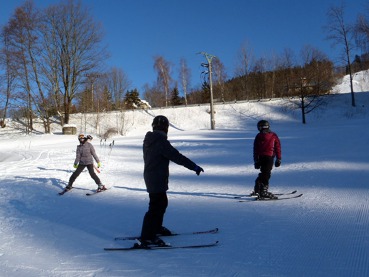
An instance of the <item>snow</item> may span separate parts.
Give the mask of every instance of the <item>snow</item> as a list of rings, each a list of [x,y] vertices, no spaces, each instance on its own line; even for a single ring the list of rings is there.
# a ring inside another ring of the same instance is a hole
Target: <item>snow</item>
[[[302,124],[299,111],[290,111],[283,100],[221,104],[216,106],[216,130],[210,130],[209,106],[196,106],[184,108],[156,109],[127,113],[123,127],[116,114],[101,114],[98,130],[92,128],[96,123],[86,115],[73,115],[71,124],[76,125],[78,132],[88,132],[95,137],[92,143],[102,161],[102,171],[99,175],[104,184],[112,189],[89,198],[84,194],[97,187],[86,171],[75,182],[76,189],[62,196],[56,194],[64,188],[73,170],[77,137],[72,135],[62,135],[60,126],[55,128],[53,135],[37,134],[27,136],[20,133],[15,122],[7,122],[9,127],[0,130],[0,159],[2,171],[0,178],[0,267],[2,276],[220,276],[369,276],[369,205],[368,172],[369,135],[368,124],[369,88],[364,82],[364,75],[356,74],[363,92],[355,94],[357,107],[352,107],[348,84],[335,87],[337,94],[327,97],[325,105],[307,115],[307,124]],[[198,177],[194,172],[172,163],[170,180],[169,203],[164,224],[170,229],[177,232],[199,231],[217,227],[221,230],[216,234],[165,238],[167,242],[177,245],[192,243],[219,241],[219,245],[211,248],[118,252],[104,252],[103,247],[127,246],[132,242],[113,241],[114,236],[139,235],[143,216],[147,209],[148,199],[143,180],[142,142],[154,115],[165,114],[171,122],[168,138],[176,148],[204,168],[205,172]],[[280,137],[282,144],[282,166],[272,170],[270,190],[277,193],[296,190],[304,195],[298,199],[270,202],[239,202],[232,197],[249,193],[253,188],[254,181],[258,172],[253,168],[252,149],[253,140],[257,132],[255,123],[262,118],[269,120],[272,128]],[[98,135],[111,126],[124,131],[125,136],[116,135],[100,142]]]
[[[369,91],[369,80],[368,70],[364,71],[361,71],[354,74],[353,75],[353,88],[355,92],[362,92]],[[337,86],[334,87],[332,92],[335,93],[339,93],[346,92],[350,91],[350,82],[349,75],[345,75],[342,79]]]

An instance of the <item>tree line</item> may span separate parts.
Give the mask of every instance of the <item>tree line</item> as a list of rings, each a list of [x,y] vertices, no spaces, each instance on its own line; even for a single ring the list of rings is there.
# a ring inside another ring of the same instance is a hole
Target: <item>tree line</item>
[[[2,99],[0,109],[0,125],[4,128],[6,117],[25,119],[26,131],[32,131],[34,117],[41,119],[46,133],[50,133],[50,124],[56,116],[62,125],[69,123],[69,114],[79,112],[83,113],[142,108],[146,107],[140,99],[140,93],[152,107],[208,103],[210,96],[209,72],[205,70],[202,74],[203,80],[200,88],[191,88],[191,72],[184,58],[179,61],[180,66],[179,75],[174,79],[172,71],[173,65],[162,56],[154,56],[153,69],[158,74],[155,84],[146,84],[141,92],[131,88],[131,82],[123,69],[113,67],[105,70],[103,62],[109,55],[108,48],[104,45],[102,26],[94,20],[89,11],[80,1],[68,0],[39,10],[33,2],[28,0],[16,9],[6,25],[2,27],[0,35],[0,68],[2,69],[0,79],[0,99]],[[267,58],[258,58],[253,55],[252,50],[247,44],[240,47],[238,64],[233,76],[229,77],[220,58],[214,58],[212,65],[212,82],[215,101],[233,101],[280,97],[300,97],[302,108],[314,108],[319,103],[318,96],[329,93],[338,75],[349,74],[368,68],[369,59],[367,54],[357,55],[351,60],[354,49],[360,49],[362,53],[368,53],[369,37],[369,13],[358,16],[356,23],[347,25],[344,21],[344,6],[331,8],[327,13],[327,36],[335,46],[342,48],[342,58],[345,71],[339,70],[325,53],[310,45],[303,47],[297,57],[291,49],[285,49],[282,54]],[[355,106],[354,95],[351,78],[352,105]]]

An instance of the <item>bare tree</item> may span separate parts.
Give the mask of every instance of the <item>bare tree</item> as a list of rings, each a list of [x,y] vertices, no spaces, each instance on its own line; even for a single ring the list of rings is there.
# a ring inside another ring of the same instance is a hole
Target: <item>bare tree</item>
[[[63,96],[63,102],[64,122],[68,124],[72,101],[75,97],[80,87],[83,83],[87,73],[97,71],[101,63],[103,62],[107,55],[106,49],[100,45],[103,37],[100,25],[96,23],[86,8],[81,5],[80,1],[76,2],[72,0],[70,0],[50,7],[46,10],[47,24],[45,27],[45,31],[53,32],[48,36],[53,39],[54,47],[48,50],[53,51],[49,56],[54,58],[49,65],[52,69],[57,61],[58,74],[62,77],[60,79],[61,85],[54,83],[54,89],[61,87],[61,92]],[[50,80],[55,79],[51,76]],[[56,79],[53,81],[60,81]]]
[[[94,111],[100,112],[104,112],[112,110],[113,106],[113,93],[110,89],[109,84],[108,86],[109,75],[104,73],[104,74],[99,75],[101,76],[96,80],[94,87],[94,102],[96,106]]]
[[[185,104],[187,107],[187,96],[191,73],[189,68],[188,68],[186,60],[183,57],[180,61],[180,78],[183,91],[184,95]]]
[[[26,58],[30,68],[29,72],[31,80],[33,83],[35,92],[31,94],[33,104],[36,109],[37,113],[42,120],[44,127],[45,133],[51,133],[50,124],[51,124],[50,119],[51,116],[50,111],[50,104],[48,100],[48,94],[45,90],[43,79],[43,69],[42,71],[43,63],[41,58],[42,48],[42,37],[40,31],[42,29],[41,20],[42,15],[34,6],[33,2],[27,1],[21,8],[22,12],[22,16],[17,18],[19,19],[25,35],[24,38],[24,43],[27,57]]]
[[[212,62],[212,70],[214,75],[213,80],[216,85],[216,87],[218,91],[219,92],[214,95],[216,95],[221,98],[219,99],[224,102],[225,100],[224,94],[225,92],[225,84],[227,76],[225,70],[224,64],[221,62],[219,58],[215,58]]]
[[[281,86],[280,90],[281,90],[280,94],[283,96],[288,96],[289,92],[291,91],[293,74],[293,70],[295,63],[294,54],[292,50],[290,49],[284,49],[284,50],[279,61],[278,70],[280,73],[280,79]]]
[[[157,72],[157,82],[159,87],[163,88],[165,95],[165,105],[167,108],[168,104],[168,100],[171,82],[172,82],[170,66],[170,63],[167,61],[161,56],[158,56],[154,57],[154,68]]]
[[[369,51],[369,4],[367,4],[367,6],[365,10],[365,14],[360,14],[357,19],[355,26],[354,26],[356,41],[358,45],[361,49],[363,53],[368,53]]]
[[[115,109],[119,109],[120,111],[124,105],[124,94],[129,88],[131,84],[131,83],[127,76],[123,70],[115,67],[113,67],[107,74],[107,76],[108,88],[112,95]]]
[[[252,69],[254,61],[254,57],[252,53],[252,49],[246,44],[244,44],[241,48],[239,52],[238,59],[238,65],[237,65],[235,74],[241,79],[241,87],[243,91],[243,97],[241,98],[248,99],[249,97],[249,86],[250,88],[249,81],[249,75]]]
[[[294,85],[290,87],[299,95],[299,102],[295,102],[291,101],[295,106],[301,110],[302,119],[302,123],[306,125],[306,115],[314,110],[323,104],[324,100],[323,96],[329,92],[333,84],[333,64],[324,53],[314,47],[307,45],[301,51],[301,55],[303,66],[295,70],[294,81]]]
[[[12,52],[9,47],[9,42],[8,33],[4,31],[7,30],[4,28],[0,36],[3,47],[0,53],[0,63],[4,70],[4,74],[1,76],[0,83],[5,85],[0,87],[0,88],[4,94],[3,102],[1,103],[5,105],[2,108],[2,113],[0,121],[0,127],[5,128],[5,118],[6,120],[11,97],[13,91],[14,93],[15,85],[16,74],[15,65],[15,61],[12,57]]]
[[[335,45],[341,45],[343,48],[343,60],[345,61],[350,79],[351,98],[352,102],[352,106],[356,106],[353,85],[353,80],[351,66],[351,62],[350,58],[351,52],[354,46],[353,42],[354,33],[353,26],[345,23],[344,18],[344,7],[343,5],[339,7],[334,6],[329,9],[327,14],[328,18],[328,25],[326,26],[328,33],[328,39],[332,40]]]
[[[154,86],[152,86],[152,87],[147,84],[145,84],[144,89],[144,99],[149,102],[150,106],[155,107],[161,107],[165,104],[164,101],[164,94],[158,87]]]
[[[261,99],[266,97],[267,93],[266,78],[266,65],[267,61],[266,58],[260,58],[258,59],[257,59],[252,70],[252,83],[253,87],[252,88],[256,94],[257,98]]]
[[[34,92],[33,89],[39,90],[41,99],[43,97],[43,93],[38,75],[37,56],[40,51],[39,38],[38,34],[40,21],[39,16],[31,1],[26,1],[22,6],[18,7],[6,26],[4,27],[3,31],[8,40],[9,51],[12,52],[12,57],[16,62],[17,67],[15,68],[17,77],[24,99],[26,99],[26,106],[27,132],[33,130],[33,107],[35,107],[42,113],[42,109],[38,106],[40,102],[38,101],[37,96]],[[33,87],[33,81],[37,82],[37,87]],[[41,118],[44,118],[41,113]]]
[[[61,57],[60,53],[66,52],[67,53],[79,54],[79,44],[74,44],[72,48],[68,43],[62,44],[60,39],[61,32],[52,27],[61,27],[62,24],[60,20],[62,13],[50,18],[49,14],[36,9],[32,1],[26,1],[21,7],[17,8],[14,15],[11,19],[6,27],[10,40],[13,53],[18,65],[17,72],[17,76],[21,82],[23,91],[27,94],[27,104],[29,125],[29,129],[32,130],[33,118],[33,112],[36,112],[39,117],[43,121],[45,132],[50,134],[50,118],[56,110],[61,115],[59,108],[60,106],[60,76],[68,76],[68,84],[76,84],[74,72],[83,72],[80,66],[84,62],[77,61],[67,65],[62,63],[64,58],[71,60],[75,57]],[[78,35],[71,29],[63,29],[67,35],[67,39],[63,41],[73,41],[78,40]],[[73,71],[65,70],[66,75],[59,69],[67,68],[72,64]],[[72,19],[68,17],[64,26],[68,25],[67,21]],[[80,47],[88,47],[87,42]],[[78,25],[75,20],[71,25]],[[70,114],[64,111],[67,118]],[[73,5],[73,0],[68,3]],[[72,52],[68,52],[69,47]]]
[[[278,95],[279,97],[280,95],[280,94],[277,88],[278,81],[277,70],[279,66],[279,62],[280,58],[275,52],[269,60],[268,58],[268,65],[267,69],[269,72],[267,75],[269,76],[267,86],[267,94],[269,91],[269,97],[274,98]]]
[[[64,96],[62,90],[62,77],[60,73],[60,60],[59,58],[60,48],[58,40],[58,35],[56,31],[53,27],[57,25],[59,18],[46,9],[45,13],[42,20],[43,28],[42,26],[43,46],[44,51],[42,52],[43,68],[44,78],[48,81],[45,81],[45,86],[47,87],[52,104],[51,104],[55,112],[58,116],[60,120],[61,125],[64,125],[64,100]]]

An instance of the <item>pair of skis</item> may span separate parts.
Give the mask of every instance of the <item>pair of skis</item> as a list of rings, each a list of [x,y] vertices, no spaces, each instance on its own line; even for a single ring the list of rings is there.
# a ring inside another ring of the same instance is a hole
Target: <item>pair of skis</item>
[[[297,190],[293,190],[295,191],[284,193],[279,193],[273,194],[279,198],[272,199],[274,198],[261,198],[256,195],[252,195],[238,196],[234,197],[235,199],[239,199],[238,203],[239,202],[260,201],[272,201],[285,200],[298,198],[302,196],[304,194],[296,194],[297,192]]]
[[[141,247],[137,244],[131,247],[122,247],[104,248],[105,251],[120,251],[141,250],[149,250],[170,249],[176,249],[201,248],[210,247],[218,245],[219,241],[214,242],[201,244],[187,245],[178,246],[174,246],[167,244],[163,246],[156,246],[154,245],[146,247]],[[216,233],[220,230],[217,228],[213,229],[212,229],[204,231],[188,232],[178,233],[174,233],[169,236],[189,235],[193,235],[214,234]],[[117,237],[113,239],[115,240],[137,240],[141,237],[137,236],[128,236],[126,237]]]
[[[101,193],[110,189],[108,187],[107,189],[99,191],[98,190],[94,190],[90,192],[86,193],[86,196],[90,196],[95,195],[99,193]],[[70,189],[65,189],[57,194],[62,195],[63,195],[73,189],[73,187]]]
[[[67,192],[71,190],[73,187],[70,189],[65,189],[57,194],[62,195],[63,195]],[[90,193],[85,194],[88,196],[90,196],[100,192],[103,192],[101,191],[94,191]],[[93,166],[97,173],[101,173],[100,169],[94,164]]]

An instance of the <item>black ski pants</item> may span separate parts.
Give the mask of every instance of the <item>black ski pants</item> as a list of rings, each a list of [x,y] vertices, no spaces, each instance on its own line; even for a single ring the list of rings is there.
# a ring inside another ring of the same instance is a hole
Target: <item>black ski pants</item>
[[[72,186],[72,185],[77,178],[83,170],[84,170],[86,166],[91,177],[95,182],[97,185],[101,184],[101,182],[99,178],[96,174],[94,170],[94,168],[93,164],[85,165],[83,165],[79,164],[77,168],[70,178],[69,181],[68,186]]]
[[[255,182],[255,190],[256,192],[259,188],[261,190],[266,188],[266,191],[269,187],[269,181],[270,179],[274,161],[274,157],[268,156],[262,156],[260,157],[259,158],[260,168],[260,172]]]
[[[150,202],[149,203],[149,208],[144,217],[143,222],[141,234],[141,240],[150,240],[154,239],[159,232],[162,225],[165,212],[168,205],[168,200],[166,192],[162,193],[149,193]]]

